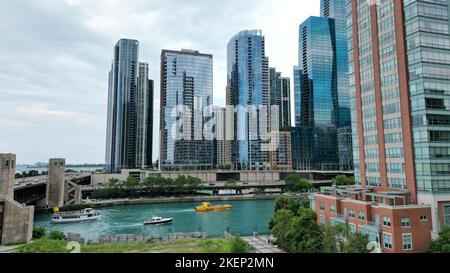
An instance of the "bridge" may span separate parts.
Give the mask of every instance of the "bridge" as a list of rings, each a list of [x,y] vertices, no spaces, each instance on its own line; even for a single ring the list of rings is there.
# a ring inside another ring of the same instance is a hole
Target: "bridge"
[[[45,200],[47,192],[47,184],[49,179],[47,175],[43,176],[39,176],[15,179],[14,192],[14,200],[22,204],[29,205],[38,205],[40,200]],[[66,203],[69,204],[75,202],[75,192],[76,186],[81,185],[86,185],[90,184],[90,174],[77,174],[67,173],[64,178],[68,185],[65,187]]]
[[[199,177],[203,181],[202,188],[216,192],[221,189],[229,189],[240,190],[253,188],[268,189],[283,189],[286,185],[283,180],[288,174],[295,173],[302,177],[309,179],[317,187],[328,186],[332,183],[331,179],[337,175],[341,174],[352,175],[354,172],[330,171],[280,171],[277,180],[267,180],[255,181],[254,178],[245,177],[252,172],[221,171],[214,172],[216,180],[210,181],[196,174],[204,175],[208,172],[188,172],[184,175],[191,175]],[[95,181],[97,176],[105,176],[105,182],[110,178],[115,176],[115,174],[101,174],[79,173],[65,173],[64,178],[66,184],[64,190],[64,204],[73,204],[81,200],[83,197],[90,196],[94,190],[103,188],[106,183],[97,183]],[[14,194],[14,199],[18,202],[27,205],[34,205],[38,207],[43,207],[48,190],[47,185],[49,179],[47,175],[15,179]],[[170,175],[181,175],[185,173],[157,172],[150,172],[145,175],[145,171],[128,170],[124,170],[122,174],[118,174],[117,179],[122,180],[129,176],[134,176],[141,179],[147,175],[155,175],[159,176]],[[238,181],[235,186],[227,187],[225,186],[227,179],[234,179]],[[79,189],[81,195],[77,196],[77,188]]]

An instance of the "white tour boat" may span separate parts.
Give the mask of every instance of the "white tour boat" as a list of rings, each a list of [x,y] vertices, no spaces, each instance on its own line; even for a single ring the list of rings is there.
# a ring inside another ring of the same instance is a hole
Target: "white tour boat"
[[[51,215],[51,222],[54,223],[71,223],[87,221],[100,219],[101,217],[101,213],[91,208],[87,208],[80,211],[65,212],[61,212],[57,211]]]
[[[173,219],[174,218],[164,218],[157,216],[155,216],[151,218],[151,220],[144,222],[144,225],[151,225],[164,224],[171,223]]]

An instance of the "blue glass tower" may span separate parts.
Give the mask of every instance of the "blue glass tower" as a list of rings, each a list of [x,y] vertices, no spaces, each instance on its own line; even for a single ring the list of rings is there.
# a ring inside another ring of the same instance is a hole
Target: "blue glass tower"
[[[232,152],[232,158],[235,168],[240,169],[262,169],[270,167],[269,151],[263,151],[262,146],[265,142],[260,139],[259,131],[256,135],[250,133],[251,120],[259,113],[249,113],[248,106],[253,106],[256,108],[263,106],[269,107],[270,101],[269,72],[268,59],[265,55],[265,39],[260,30],[247,30],[239,33],[230,39],[227,49],[227,78],[228,82],[227,91],[227,104],[235,107],[236,111],[234,123],[234,138]]]
[[[299,34],[299,65],[294,68],[295,121],[297,128],[292,131],[293,137],[292,143],[297,143],[293,151],[293,164],[295,169],[352,169],[351,144],[348,140],[348,130],[351,124],[350,111],[348,69],[348,59],[345,16],[346,12],[345,0],[321,0],[321,17],[310,17],[300,25]]]
[[[161,115],[160,124],[160,170],[211,170],[214,166],[214,159],[213,142],[205,138],[203,134],[204,125],[212,119],[203,114],[205,109],[213,104],[213,55],[184,49],[180,51],[163,50],[161,54],[161,106],[160,111]],[[182,105],[182,111],[176,109]]]
[[[334,45],[335,59],[335,63],[338,109],[337,127],[346,127],[351,125],[350,107],[349,84],[348,46],[347,35],[346,6],[346,0],[321,0],[321,17],[324,17],[332,19],[330,22],[330,32]]]

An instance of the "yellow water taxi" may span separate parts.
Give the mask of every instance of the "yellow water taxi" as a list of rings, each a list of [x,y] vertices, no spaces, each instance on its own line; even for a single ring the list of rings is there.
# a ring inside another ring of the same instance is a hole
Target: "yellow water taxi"
[[[231,208],[233,206],[231,205],[225,205],[227,204],[221,205],[212,205],[208,202],[203,202],[202,204],[196,207],[196,211],[200,212],[215,211],[226,210]]]

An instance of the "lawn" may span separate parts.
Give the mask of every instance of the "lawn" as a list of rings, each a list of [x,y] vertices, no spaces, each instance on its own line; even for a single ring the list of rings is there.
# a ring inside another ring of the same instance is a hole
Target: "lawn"
[[[187,240],[156,242],[148,242],[116,243],[98,244],[82,245],[80,252],[83,253],[245,253],[250,251],[246,243],[241,238],[235,238],[233,239],[217,239],[195,240]],[[55,240],[46,237],[35,240],[29,244],[18,248],[16,252],[23,253],[66,253],[70,251],[66,249],[67,245],[67,241]]]

